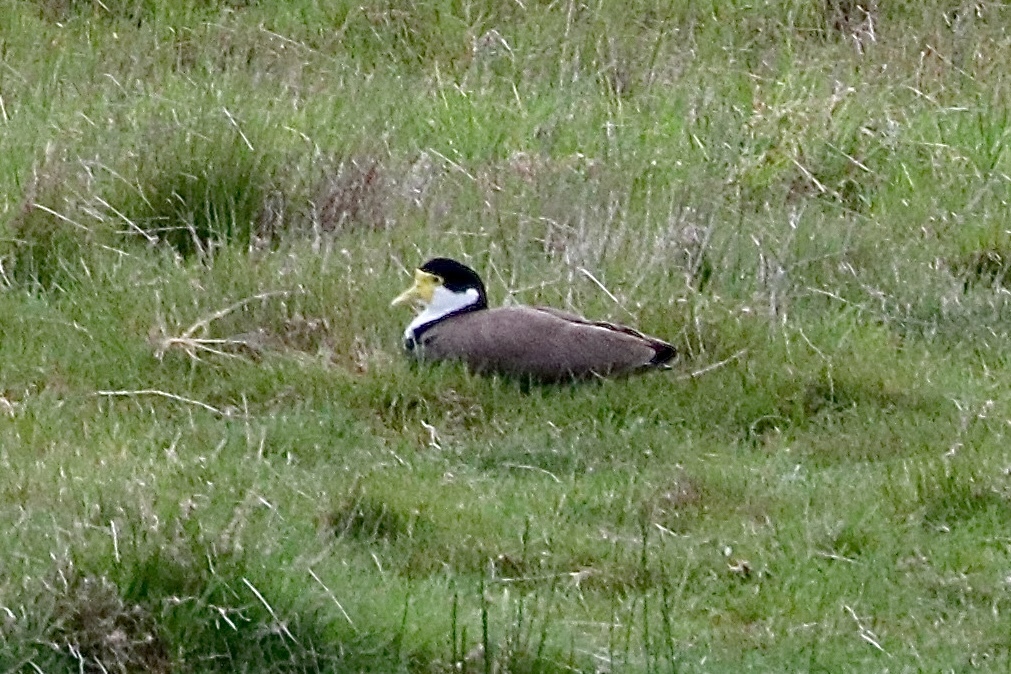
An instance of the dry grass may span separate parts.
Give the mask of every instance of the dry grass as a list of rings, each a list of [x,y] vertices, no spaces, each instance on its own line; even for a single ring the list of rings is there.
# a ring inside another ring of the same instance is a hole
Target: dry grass
[[[385,229],[388,225],[385,204],[391,199],[384,170],[376,159],[362,157],[338,163],[334,169],[326,172],[315,191],[312,201],[311,219],[314,231],[331,232],[343,232],[352,231],[356,228],[364,228],[375,231]]]
[[[77,662],[79,672],[138,672],[166,673],[172,671],[170,652],[163,638],[155,615],[147,608],[125,601],[119,589],[108,578],[83,575],[72,568],[60,570],[58,576],[50,580],[54,590],[51,609],[52,621],[47,630],[48,645],[69,660]]]

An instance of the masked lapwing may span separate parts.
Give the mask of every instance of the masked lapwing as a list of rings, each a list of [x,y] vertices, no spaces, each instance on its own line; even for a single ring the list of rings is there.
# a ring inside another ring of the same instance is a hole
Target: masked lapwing
[[[546,382],[616,376],[665,367],[676,355],[675,347],[661,340],[645,335],[627,326],[590,320],[568,312],[545,307],[517,306],[489,308],[484,283],[474,270],[452,259],[435,257],[416,270],[414,285],[393,300],[392,306],[414,301],[423,308],[405,329],[404,343],[407,353],[421,361],[460,360],[477,373],[497,373]]]

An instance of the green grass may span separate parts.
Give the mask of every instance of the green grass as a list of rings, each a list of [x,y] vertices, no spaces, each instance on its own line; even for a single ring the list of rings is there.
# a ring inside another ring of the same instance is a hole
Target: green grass
[[[1008,9],[996,3],[709,2],[549,3],[447,2],[80,2],[0,0],[0,535],[0,672],[120,672],[1003,671],[1011,665],[1009,424],[1011,420],[1008,193]],[[625,380],[545,387],[471,375],[458,366],[412,366],[398,350],[407,313],[388,306],[416,265],[435,254],[464,258],[484,275],[494,302],[544,303],[630,324],[674,342],[682,355],[675,371]]]

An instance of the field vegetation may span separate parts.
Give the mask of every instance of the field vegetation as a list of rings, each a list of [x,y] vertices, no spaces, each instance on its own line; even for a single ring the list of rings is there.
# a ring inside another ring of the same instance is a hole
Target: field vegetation
[[[0,540],[0,669],[4,672],[476,672],[1007,671],[1011,666],[1011,230],[1010,13],[1006,3],[927,0],[668,1],[308,0],[275,3],[216,0],[0,0]],[[674,371],[623,380],[546,387],[471,375],[459,366],[411,366],[398,347],[409,313],[388,304],[431,255],[458,257],[484,274],[493,303],[543,303],[633,325],[674,342],[681,353]]]

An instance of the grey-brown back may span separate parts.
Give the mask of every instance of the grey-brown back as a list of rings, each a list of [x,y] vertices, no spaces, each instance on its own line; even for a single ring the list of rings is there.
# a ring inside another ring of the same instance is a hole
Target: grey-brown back
[[[592,322],[576,315],[556,310],[519,306],[470,312],[441,321],[424,333],[418,348],[420,357],[433,360],[461,360],[477,372],[495,372],[547,381],[557,381],[573,378],[619,375],[661,365],[674,356],[674,349],[668,344],[624,326]]]

